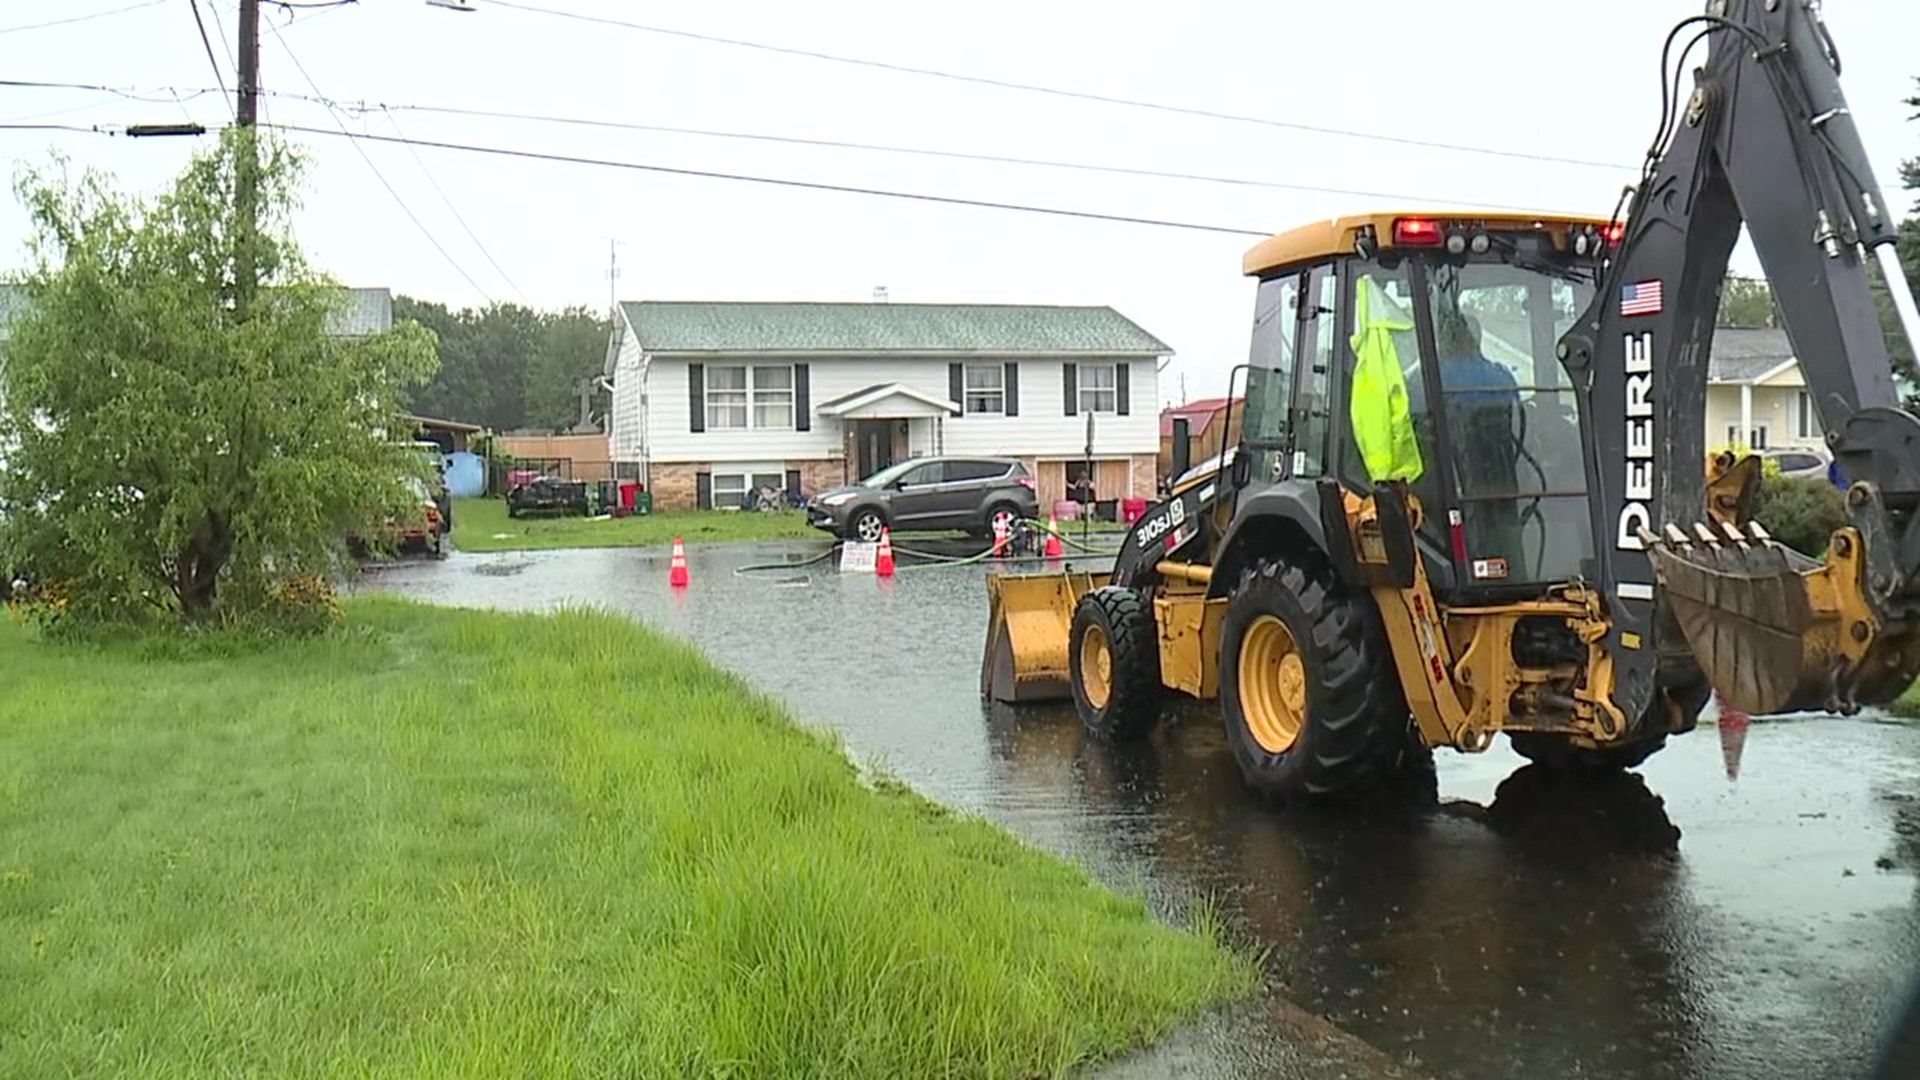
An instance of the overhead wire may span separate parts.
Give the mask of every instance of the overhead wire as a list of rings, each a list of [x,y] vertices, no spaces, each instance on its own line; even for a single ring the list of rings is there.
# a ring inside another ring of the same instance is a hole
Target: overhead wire
[[[659,26],[506,0],[477,0],[497,7],[623,28],[646,33],[905,74],[1126,107],[1331,136],[1453,152],[1630,172],[1633,167],[1616,163],[1399,136],[1178,105],[915,66]]]
[[[1350,196],[1360,198],[1510,211],[1517,209],[1511,204],[1243,177],[1181,172],[1136,167],[919,147],[788,136],[767,133],[681,127],[582,117],[421,103],[356,100],[263,88],[260,96],[312,103],[354,116],[376,113],[412,112],[662,134],[910,156],[1106,174],[1241,187]],[[0,80],[0,86],[11,85],[95,89],[124,95],[126,91],[95,84]]]
[[[1394,200],[1433,201],[1420,196],[1237,177],[959,151],[711,129],[690,128],[576,117],[426,104],[335,101],[333,105],[351,111],[403,111],[588,127],[594,128],[835,149],[1081,171],[1201,183]],[[1441,200],[1460,206],[1493,209],[1511,209],[1504,204],[1464,200]]]
[[[496,156],[620,169],[697,178],[721,180],[983,208],[1236,235],[1266,237],[1271,231],[1053,207],[1048,207],[765,176],[695,169],[427,139],[413,139],[324,129],[283,123],[270,125],[279,130],[326,136],[341,135],[353,140],[406,144]]]
[[[410,142],[407,149],[449,211],[475,246],[510,288],[525,302],[529,302],[526,294],[498,261],[461,214],[454,203],[438,182],[432,171]],[[396,133],[404,139],[405,135],[392,113],[384,113],[385,117]]]
[[[224,74],[212,46],[200,9],[199,0],[190,0],[190,8],[208,60],[224,99],[227,95]]]
[[[142,0],[144,1],[118,8],[43,22],[9,27],[0,27],[0,34],[6,34],[47,28],[99,19],[159,5],[168,0]]]
[[[397,141],[368,134],[357,135],[349,130],[337,112],[329,108],[329,114],[338,126],[338,134],[347,138],[395,202],[454,270],[491,305],[494,301],[490,293],[477,282],[447,250],[420,219],[383,174],[361,143],[362,138],[380,141]],[[266,20],[289,59],[318,97],[326,97],[271,20]],[[278,124],[264,125],[281,130],[302,130],[319,134],[335,134],[321,129],[301,129]]]

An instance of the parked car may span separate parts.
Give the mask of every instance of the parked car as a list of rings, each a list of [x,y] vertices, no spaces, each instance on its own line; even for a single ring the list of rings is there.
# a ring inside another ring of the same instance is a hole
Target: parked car
[[[1822,450],[1802,448],[1780,448],[1758,451],[1759,455],[1766,461],[1776,464],[1782,475],[1813,479],[1827,479],[1832,458]]]
[[[883,527],[895,532],[963,530],[990,536],[997,522],[1010,528],[1017,519],[1039,517],[1034,477],[1023,463],[1013,458],[941,456],[910,459],[877,472],[857,484],[835,488],[816,495],[807,506],[810,525],[846,538],[869,542],[878,541]]]
[[[543,474],[515,485],[509,489],[507,496],[507,509],[509,518],[516,518],[530,512],[543,512],[558,511],[586,516],[589,511],[588,484],[583,481],[574,481]]]
[[[449,525],[432,490],[426,482],[410,477],[406,482],[415,499],[418,509],[404,519],[388,519],[373,539],[380,548],[391,551],[424,551],[437,559],[445,558],[448,552]],[[348,537],[349,547],[357,553],[364,552],[370,545],[367,538],[356,535]]]

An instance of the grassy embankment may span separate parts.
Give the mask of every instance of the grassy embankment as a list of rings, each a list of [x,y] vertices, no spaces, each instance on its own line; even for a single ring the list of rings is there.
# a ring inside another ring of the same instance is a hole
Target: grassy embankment
[[[677,642],[612,616],[458,613],[384,600],[350,604],[350,628],[323,640],[226,650],[167,641],[93,647],[40,645],[24,627],[0,623],[0,1039],[0,1076],[333,1075],[431,1077],[571,1075],[1039,1075],[1122,1050],[1253,986],[1253,964],[1223,947],[1209,925],[1184,933],[985,823],[949,815],[893,784],[866,787],[836,747]]]
[[[831,541],[828,533],[810,528],[801,512],[664,511],[644,516],[602,520],[562,516],[507,517],[505,500],[477,498],[455,500],[453,542],[457,549],[474,552],[606,547],[637,547],[667,545],[678,535],[688,542],[735,542],[803,538]]]

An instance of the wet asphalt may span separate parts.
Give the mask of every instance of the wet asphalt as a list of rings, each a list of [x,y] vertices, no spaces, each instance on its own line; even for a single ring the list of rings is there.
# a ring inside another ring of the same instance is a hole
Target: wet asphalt
[[[850,753],[951,806],[983,815],[1180,919],[1196,897],[1212,897],[1242,940],[1267,950],[1271,992],[1103,1071],[1112,1076],[1815,1078],[1866,1075],[1887,1013],[1920,966],[1920,726],[1876,717],[1775,719],[1748,728],[1731,776],[1726,733],[1706,722],[1633,773],[1573,788],[1525,765],[1500,742],[1484,755],[1438,754],[1440,804],[1359,815],[1274,810],[1243,790],[1212,706],[1175,704],[1150,743],[1114,749],[1087,738],[1070,706],[991,707],[978,698],[978,666],[986,629],[985,566],[912,568],[889,580],[836,573],[831,563],[738,575],[743,565],[802,559],[826,547],[805,542],[690,549],[691,588],[669,589],[665,551],[628,549],[470,555],[368,571],[359,587],[460,606],[532,610],[587,604],[622,612],[693,641],[715,660],[789,703],[804,720],[840,733]]]

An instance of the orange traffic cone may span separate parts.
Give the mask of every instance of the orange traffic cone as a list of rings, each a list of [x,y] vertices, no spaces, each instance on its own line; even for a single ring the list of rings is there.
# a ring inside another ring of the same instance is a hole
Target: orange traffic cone
[[[883,526],[876,556],[875,572],[878,577],[892,577],[895,573],[895,561],[890,541],[890,531]]]
[[[1729,781],[1737,781],[1742,756],[1751,722],[1750,715],[1727,704],[1722,701],[1718,726],[1726,774]]]
[[[1049,559],[1060,558],[1064,556],[1064,548],[1062,539],[1058,531],[1056,518],[1050,515],[1048,526],[1048,534],[1044,547],[1044,556]]]
[[[676,588],[688,587],[689,583],[689,572],[682,540],[677,536],[674,541],[670,565],[670,586]]]

